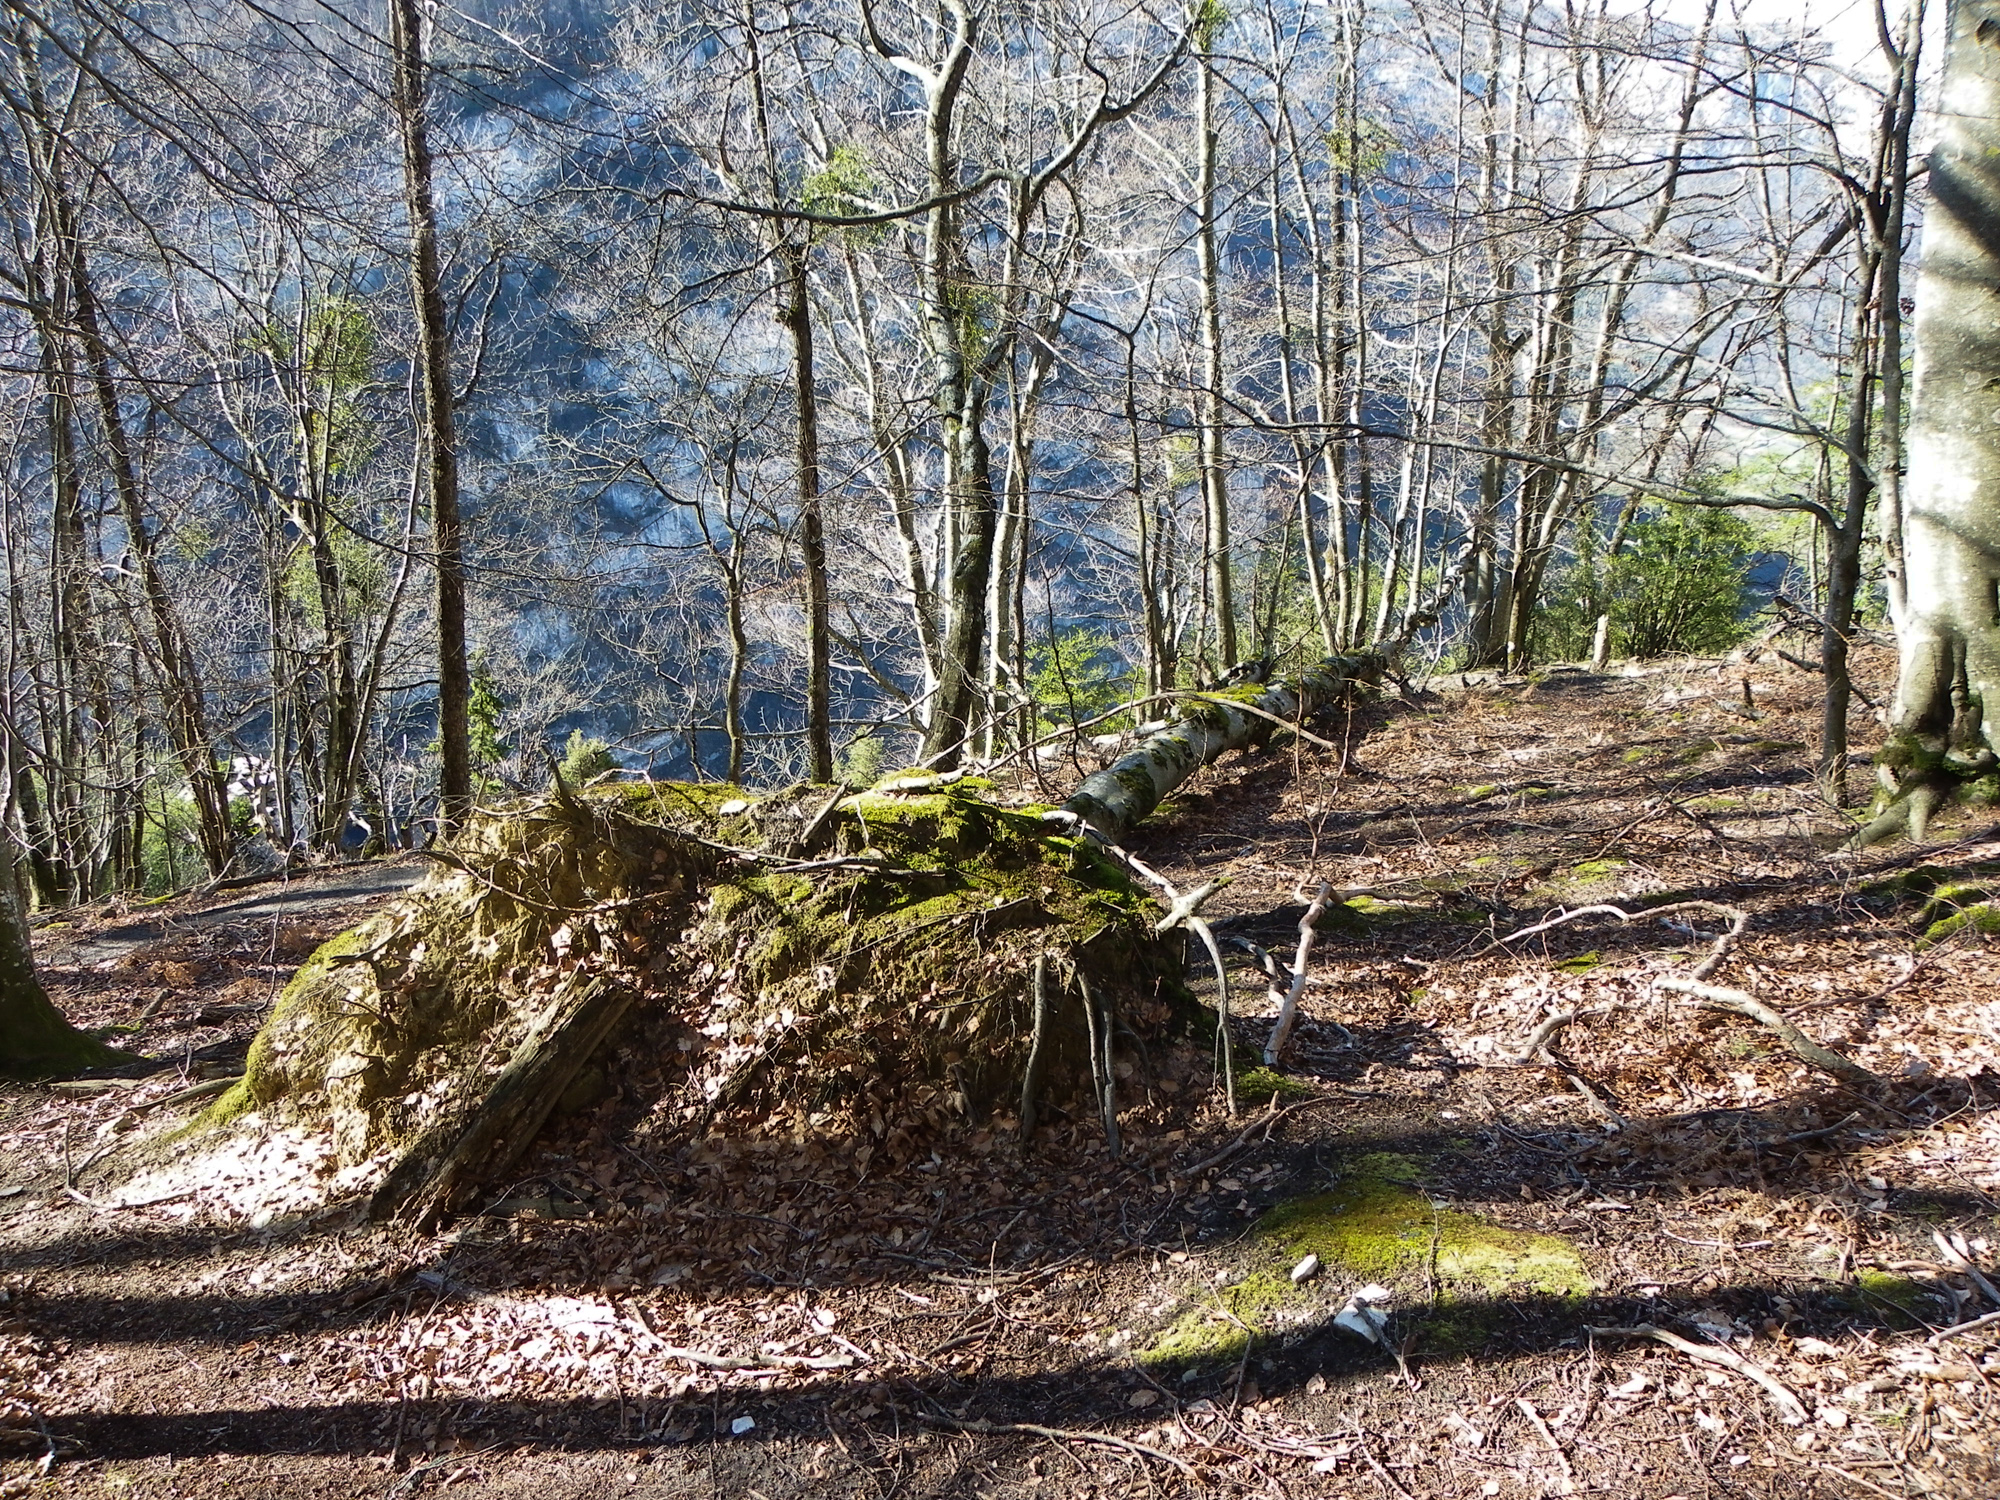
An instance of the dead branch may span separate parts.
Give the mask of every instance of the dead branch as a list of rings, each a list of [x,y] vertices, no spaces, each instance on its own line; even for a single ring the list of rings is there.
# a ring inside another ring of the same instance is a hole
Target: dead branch
[[[1038,954],[1033,965],[1032,982],[1033,1017],[1029,1053],[1024,1070],[1022,1101],[1020,1115],[1020,1140],[1024,1150],[1030,1145],[1038,1119],[1038,1098],[1041,1074],[1045,1056],[1047,1004],[1046,955]]]
[[[1299,923],[1299,940],[1287,990],[1283,997],[1278,1017],[1264,1050],[1263,1059],[1267,1066],[1275,1066],[1281,1061],[1295,1023],[1298,1003],[1307,980],[1309,960],[1317,922],[1326,909],[1331,897],[1331,884],[1321,881],[1314,900]]]
[[[2000,1324],[2000,1312],[1994,1312],[1941,1330],[1930,1337],[1927,1342],[1934,1347],[1946,1340]]]
[[[1385,1467],[1376,1459],[1368,1447],[1366,1435],[1356,1426],[1354,1447],[1361,1455],[1378,1479],[1400,1500],[1414,1500],[1408,1491],[1398,1483]]]
[[[1667,976],[1654,981],[1659,988],[1695,997],[1703,1008],[1740,1015],[1757,1021],[1778,1035],[1792,1053],[1811,1066],[1843,1082],[1853,1084],[1878,1082],[1878,1075],[1819,1044],[1769,1006],[1743,991],[1704,984],[1692,979]]]
[[[1219,947],[1208,923],[1200,917],[1190,917],[1187,924],[1202,940],[1209,954],[1217,984],[1218,1034],[1221,1050],[1227,1112],[1232,1119],[1238,1111],[1233,1063],[1233,1043],[1229,1025],[1229,997],[1228,978]]]
[[[1079,966],[1075,974],[1085,1009],[1089,1044],[1092,1052],[1091,1070],[1104,1127],[1109,1155],[1115,1160],[1122,1154],[1118,1127],[1112,1051],[1113,1041],[1112,1019],[1107,1006],[1101,1014],[1098,999],[1085,973]]]
[[[1265,1114],[1256,1119],[1229,1144],[1216,1153],[1186,1167],[1171,1169],[1170,1175],[1185,1179],[1192,1179],[1219,1165],[1245,1146],[1261,1127],[1266,1133],[1266,1139],[1281,1112],[1277,1095],[1273,1093]]]
[[[844,781],[837,784],[827,800],[807,823],[795,842],[795,847],[801,856],[810,856],[818,845],[818,841],[836,812],[851,790],[850,786]]]
[[[1614,1001],[1552,1013],[1545,1017],[1515,1052],[1501,1059],[1504,1066],[1519,1066],[1534,1061],[1552,1061],[1548,1047],[1555,1034],[1576,1020],[1618,1012],[1630,1008],[1626,1002]]]
[[[983,1420],[965,1420],[926,1414],[920,1418],[925,1422],[963,1432],[982,1435],[1005,1434],[1028,1434],[1056,1441],[1098,1444],[1115,1448],[1171,1465],[1192,1480],[1199,1477],[1193,1467],[1177,1456],[1155,1447],[1099,1431],[1054,1428],[1032,1423],[1002,1423]]]
[[[1609,915],[1628,923],[1638,918],[1657,918],[1685,911],[1702,911],[1725,919],[1730,926],[1712,941],[1708,955],[1685,976],[1662,976],[1654,982],[1659,989],[1692,995],[1703,1008],[1735,1014],[1757,1021],[1777,1034],[1794,1054],[1813,1067],[1847,1084],[1879,1082],[1875,1074],[1816,1042],[1770,1006],[1743,991],[1706,984],[1731,953],[1749,925],[1749,914],[1740,908],[1705,900],[1688,900],[1632,912],[1613,905],[1595,905],[1560,914],[1494,941],[1490,947],[1499,947],[1591,915]],[[1616,1003],[1557,1014],[1546,1017],[1510,1060],[1515,1064],[1532,1059],[1554,1062],[1546,1044],[1556,1031],[1581,1016],[1623,1007]]]
[[[1268,1140],[1277,1122],[1293,1112],[1345,1098],[1345,1095],[1325,1095],[1296,1101],[1281,1108],[1274,1093],[1265,1113],[1257,1118],[1228,1145],[1210,1156],[1188,1166],[1170,1169],[1170,1177],[1190,1180],[1218,1166],[1251,1142],[1252,1137],[1262,1132],[1260,1143]]]
[[[836,1370],[853,1368],[856,1362],[852,1355],[813,1357],[773,1355],[762,1355],[752,1358],[716,1355],[696,1350],[662,1344],[655,1350],[660,1354],[716,1370],[733,1371],[768,1369],[787,1369]]]
[[[1648,1339],[1674,1349],[1693,1359],[1729,1370],[1762,1386],[1770,1394],[1790,1424],[1804,1423],[1808,1413],[1799,1398],[1770,1372],[1746,1358],[1720,1346],[1698,1344],[1654,1325],[1642,1324],[1629,1327],[1586,1326],[1585,1331],[1592,1336]]]
[[[1566,1454],[1541,1415],[1525,1397],[1516,1397],[1516,1404],[1541,1438],[1554,1454],[1565,1480],[1574,1480],[1574,1471]]]

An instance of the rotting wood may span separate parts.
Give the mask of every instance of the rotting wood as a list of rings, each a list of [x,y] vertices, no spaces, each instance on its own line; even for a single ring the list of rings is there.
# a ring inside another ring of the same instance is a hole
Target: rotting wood
[[[578,974],[564,982],[485,1095],[469,1112],[435,1125],[406,1153],[373,1194],[368,1212],[373,1220],[393,1219],[425,1227],[457,1207],[479,1184],[506,1170],[525,1150],[583,1067],[637,999],[633,989],[600,976]]]

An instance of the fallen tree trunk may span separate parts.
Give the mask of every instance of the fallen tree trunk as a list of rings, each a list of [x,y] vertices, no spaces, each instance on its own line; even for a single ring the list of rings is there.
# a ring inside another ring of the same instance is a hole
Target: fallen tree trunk
[[[427,1226],[457,1207],[483,1183],[508,1170],[521,1157],[577,1077],[632,1006],[637,993],[622,983],[579,972],[564,982],[469,1119],[432,1127],[410,1148],[372,1196],[369,1215],[376,1219],[398,1218]]]
[[[1268,738],[1280,724],[1299,724],[1310,715],[1351,693],[1357,684],[1378,684],[1389,665],[1385,655],[1369,654],[1324,659],[1292,680],[1273,685],[1251,684],[1197,693],[1195,706],[1107,768],[1089,776],[1063,806],[1103,838],[1116,840],[1142,820],[1195,772],[1228,751],[1245,749]]]

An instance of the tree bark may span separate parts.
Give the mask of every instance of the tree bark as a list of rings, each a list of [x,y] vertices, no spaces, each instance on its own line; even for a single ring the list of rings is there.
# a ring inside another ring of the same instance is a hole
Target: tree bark
[[[1894,741],[1888,751],[1906,799],[1922,787],[1934,798],[1941,781],[1990,769],[2000,706],[2000,378],[2000,148],[2000,5],[1991,0],[1962,0],[1952,8],[1938,119],[1940,134],[1929,163],[1931,202],[1925,222],[1914,326],[1915,349],[1904,540],[1907,575],[1905,613],[1899,624],[1900,674],[1890,724]]]
[[[451,337],[443,295],[432,160],[427,123],[427,62],[418,0],[391,0],[392,103],[402,144],[405,206],[409,231],[408,272],[417,327],[422,393],[419,422],[431,509],[439,670],[440,830],[458,826],[470,811],[472,795],[470,736],[471,683],[466,644],[466,589],[459,498]]]
[[[36,973],[28,927],[17,902],[11,876],[0,880],[0,1073],[17,1077],[42,1077],[74,1073],[80,1069],[127,1059],[113,1049],[70,1026],[49,999]]]
[[[1233,749],[1243,749],[1268,737],[1280,722],[1295,723],[1347,693],[1358,682],[1377,683],[1387,665],[1380,655],[1328,657],[1287,683],[1194,696],[1198,705],[1111,766],[1088,777],[1062,807],[1107,838],[1116,839],[1143,819],[1196,771]]]

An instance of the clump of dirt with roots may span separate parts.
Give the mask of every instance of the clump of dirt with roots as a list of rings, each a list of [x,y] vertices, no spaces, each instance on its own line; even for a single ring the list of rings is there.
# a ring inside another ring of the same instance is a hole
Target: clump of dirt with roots
[[[984,783],[914,778],[856,795],[810,787],[755,798],[728,787],[646,782],[572,791],[477,816],[414,891],[317,950],[290,983],[251,1048],[244,1076],[184,1131],[142,1154],[139,1196],[200,1176],[203,1153],[279,1132],[312,1157],[327,1193],[371,1193],[373,1214],[430,1219],[460,1206],[514,1162],[548,1118],[595,1105],[609,1091],[603,1066],[618,1042],[643,1035],[650,1053],[676,1062],[649,1101],[648,1134],[695,1138],[726,1123],[731,1134],[849,1138],[900,1162],[941,1131],[992,1111],[1100,1099],[1120,1055],[1186,1034],[1199,1009],[1181,981],[1180,940],[1156,932],[1157,904],[1103,851],[1039,809],[999,806]]]

